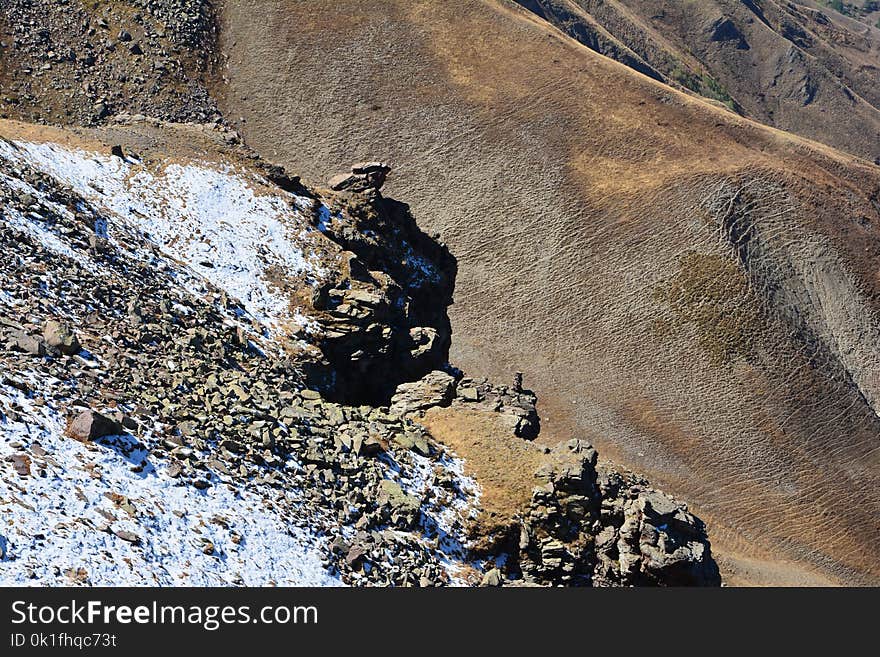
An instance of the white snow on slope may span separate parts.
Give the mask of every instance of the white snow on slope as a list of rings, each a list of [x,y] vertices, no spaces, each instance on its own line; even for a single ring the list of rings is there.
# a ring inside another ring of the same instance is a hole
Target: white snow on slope
[[[163,163],[155,172],[136,161],[44,143],[14,142],[17,149],[0,139],[0,156],[14,163],[23,162],[50,175],[111,216],[109,225],[102,228],[112,242],[115,230],[124,226],[138,229],[172,258],[178,259],[214,285],[240,301],[250,315],[274,331],[282,331],[285,324],[305,325],[305,318],[291,305],[289,296],[269,279],[297,277],[310,282],[323,273],[312,251],[313,239],[318,235],[302,212],[311,207],[313,200],[273,189],[271,194],[254,192],[267,182],[254,175],[241,173],[230,167],[200,163]],[[14,180],[4,176],[4,184]]]
[[[225,477],[204,491],[180,483],[165,471],[165,462],[134,446],[132,437],[119,437],[96,444],[82,444],[63,436],[63,424],[70,409],[68,401],[53,398],[44,406],[14,388],[0,386],[0,476],[0,584],[70,584],[77,578],[96,585],[223,585],[234,584],[341,585],[320,564],[326,545],[306,527],[313,516],[301,508],[301,481],[294,481],[295,462],[288,462],[281,489]],[[177,283],[198,294],[205,279],[239,300],[257,321],[275,331],[288,322],[306,321],[290,310],[288,298],[266,280],[271,267],[308,278],[322,273],[309,255],[311,230],[303,213],[313,201],[285,193],[259,194],[263,182],[233,169],[208,165],[168,163],[151,172],[137,163],[47,144],[17,143],[17,149],[0,140],[0,157],[47,172],[107,214],[109,225],[98,227],[123,250],[133,229],[159,245],[166,254],[188,266],[170,272]],[[409,494],[425,499],[424,529],[439,536],[441,558],[456,584],[464,555],[461,519],[471,514],[480,495],[476,483],[463,475],[460,459],[443,458],[443,468],[452,471],[463,494],[450,501],[448,490],[433,484],[433,461],[416,456],[415,467],[391,475]],[[0,174],[0,185],[31,195],[40,202],[28,212],[5,208],[1,217],[48,248],[87,267],[103,266],[72,246],[40,214],[46,209],[69,218],[71,211],[24,181]],[[31,458],[30,476],[22,477],[4,460],[26,454]],[[119,494],[130,500],[131,515],[106,495]],[[48,382],[30,375],[29,388],[39,391]],[[0,289],[0,304],[12,305],[20,302]],[[24,418],[14,422],[3,417],[13,407]],[[140,473],[132,469],[143,459],[148,463]],[[112,532],[139,539],[137,546]],[[213,546],[212,554],[205,554],[206,540]],[[148,445],[154,443],[149,434],[141,438]]]
[[[42,217],[34,211],[30,211],[25,215],[18,211],[14,207],[8,206],[3,208],[3,215],[8,224],[26,233],[50,249],[83,265],[87,264],[87,260],[50,231],[45,228],[42,223]],[[52,202],[32,186],[23,181],[0,172],[0,186],[21,193],[26,193],[38,198],[47,206],[59,214],[69,217],[71,213],[68,209]],[[4,154],[3,149],[9,147],[0,140],[0,155]]]
[[[119,450],[119,441],[132,441],[131,436],[108,439],[99,444],[84,444],[64,437],[60,415],[49,406],[38,406],[21,392],[8,386],[0,386],[0,460],[30,450],[30,476],[11,479],[17,475],[0,476],[0,553],[0,585],[73,584],[78,570],[91,585],[247,585],[340,586],[342,581],[328,574],[321,564],[319,538],[289,522],[285,515],[295,515],[299,504],[296,491],[217,484],[204,491],[180,483],[166,474],[161,462],[152,463],[145,450]],[[116,493],[128,499],[123,509],[105,495]],[[18,407],[23,419],[14,422],[2,416]],[[32,449],[35,444],[48,453],[43,457],[36,456]],[[112,532],[138,538],[138,546]],[[148,462],[141,472],[132,471],[144,458]],[[213,547],[213,554],[204,553],[208,541]]]
[[[443,555],[444,565],[454,585],[464,585],[461,575],[463,566],[467,564],[467,546],[469,542],[463,522],[478,515],[481,490],[476,480],[464,473],[464,461],[453,455],[442,455],[439,462],[444,471],[451,474],[457,490],[454,494],[447,490],[441,490],[434,484],[433,475],[438,464],[431,459],[412,453],[413,467],[399,476],[398,482],[406,493],[420,499],[429,500],[424,506],[423,526],[430,534],[437,534],[439,551]]]

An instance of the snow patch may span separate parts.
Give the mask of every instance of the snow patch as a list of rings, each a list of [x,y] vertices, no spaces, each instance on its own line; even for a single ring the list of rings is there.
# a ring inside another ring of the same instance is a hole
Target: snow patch
[[[76,251],[43,225],[41,221],[32,215],[26,216],[12,208],[6,207],[3,211],[3,216],[7,224],[29,235],[50,250],[58,254],[66,257],[84,266],[95,266],[80,253]]]
[[[269,194],[255,192],[267,182],[255,175],[241,173],[229,166],[213,166],[206,163],[162,163],[153,171],[133,161],[45,143],[14,142],[14,146],[0,140],[0,156],[12,162],[23,162],[54,177],[107,214],[109,221],[95,224],[96,233],[113,241],[115,231],[134,227],[171,257],[182,262],[212,284],[240,301],[249,314],[275,332],[282,332],[286,323],[303,327],[309,323],[299,310],[291,308],[291,298],[283,288],[285,281],[311,282],[324,274],[309,243],[316,232],[304,214],[315,201],[274,189]],[[46,230],[38,234],[53,250],[62,247]],[[25,225],[19,214],[15,225],[34,234],[34,227]],[[3,182],[13,188],[12,178],[4,176]]]
[[[411,452],[412,466],[401,472],[399,482],[404,492],[419,499],[427,500],[423,505],[422,527],[426,534],[437,537],[444,564],[453,585],[466,585],[461,576],[463,567],[467,564],[467,550],[469,542],[464,523],[478,514],[481,490],[476,480],[464,473],[464,461],[460,458],[443,453],[436,461]],[[438,486],[435,481],[435,473],[438,467],[451,476],[453,487]]]
[[[84,444],[64,437],[61,415],[49,405],[40,406],[17,389],[0,385],[0,460],[28,453],[30,476],[0,477],[0,533],[5,545],[0,563],[0,585],[89,583],[93,585],[175,585],[208,586],[246,585],[339,586],[342,582],[323,568],[321,539],[290,521],[289,514],[296,515],[299,503],[297,492],[240,484],[216,484],[203,491],[177,482],[132,436],[111,437],[99,443]],[[126,497],[122,506],[107,497],[114,494]],[[20,418],[14,421],[8,415],[15,409]]]

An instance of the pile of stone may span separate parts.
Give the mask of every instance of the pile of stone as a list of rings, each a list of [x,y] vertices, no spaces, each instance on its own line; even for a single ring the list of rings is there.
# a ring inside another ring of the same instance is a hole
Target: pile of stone
[[[378,405],[336,404],[309,387],[307,369],[328,367],[315,358],[316,350],[297,351],[295,343],[280,345],[262,339],[261,329],[243,316],[237,301],[206,284],[204,297],[181,288],[179,267],[140,235],[116,231],[116,243],[99,242],[93,228],[101,221],[100,211],[41,173],[0,163],[3,174],[23,180],[47,195],[41,199],[0,186],[0,202],[5,212],[29,216],[77,257],[69,257],[4,220],[0,220],[0,246],[9,256],[0,261],[0,365],[4,382],[28,393],[39,403],[61,408],[68,418],[67,435],[72,439],[99,443],[120,432],[132,434],[130,453],[144,453],[144,461],[131,466],[143,468],[147,459],[185,486],[261,485],[305,492],[304,506],[291,521],[306,524],[311,533],[327,535],[334,546],[325,563],[348,583],[359,585],[442,585],[450,582],[450,549],[432,517],[467,498],[444,466],[445,452],[413,421]],[[405,299],[405,291],[383,272],[372,269],[370,286],[341,275],[338,286],[327,291],[330,311],[317,315],[328,333],[340,325],[326,319],[345,317],[363,333],[360,357],[367,361],[384,359],[382,334],[401,334],[405,354],[425,348],[425,341],[410,338],[436,332],[432,327],[412,327],[406,315],[394,315],[386,296],[392,287]],[[39,453],[39,445],[25,446],[8,467],[29,471],[52,456]],[[0,407],[0,419],[19,420],[16,407]]]
[[[532,391],[522,389],[522,374],[518,374],[513,386],[495,386],[485,378],[477,380],[466,377],[457,378],[445,371],[435,370],[416,381],[399,384],[391,401],[391,410],[402,415],[418,417],[431,407],[446,407],[454,405],[460,407],[498,413],[513,436],[530,440],[534,439],[540,431],[540,420],[536,409],[537,397]]]
[[[390,163],[382,161],[370,161],[353,164],[349,173],[341,173],[334,176],[328,181],[327,186],[334,191],[343,191],[364,193],[373,190],[377,191],[381,189],[392,167]]]
[[[221,118],[215,103],[208,93],[203,78],[215,55],[216,19],[209,0],[134,0],[141,10],[121,3],[86,3],[70,1],[36,2],[29,0],[5,0],[0,5],[0,22],[6,30],[0,36],[0,57],[4,62],[4,83],[0,98],[0,118],[13,118],[39,123],[94,125],[124,111],[144,114],[180,122],[204,122]]]
[[[145,10],[160,24],[166,26],[170,39],[178,46],[185,47],[195,53],[205,55],[210,52],[217,39],[217,18],[215,5],[209,0],[132,0],[132,4]]]
[[[558,445],[551,450],[546,461],[535,473],[538,484],[533,491],[530,505],[521,522],[517,558],[522,574],[527,581],[545,584],[578,584],[598,586],[643,586],[647,585],[716,586],[720,584],[719,571],[712,557],[704,526],[686,507],[669,496],[648,487],[647,482],[631,475],[624,475],[607,468],[597,468],[598,453],[588,444],[576,439]]]
[[[532,391],[523,388],[522,373],[516,373],[512,387],[494,385],[485,378],[480,379],[462,378],[458,383],[456,390],[455,403],[478,409],[494,411],[501,414],[504,421],[515,436],[529,440],[536,438],[540,431],[540,422],[536,407],[537,397]]]

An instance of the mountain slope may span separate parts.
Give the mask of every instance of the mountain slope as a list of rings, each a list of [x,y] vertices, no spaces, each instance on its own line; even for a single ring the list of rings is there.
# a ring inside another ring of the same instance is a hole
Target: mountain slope
[[[880,95],[880,31],[815,4],[760,0],[718,0],[669,3],[640,0],[524,0],[519,3],[594,50],[666,82],[719,101],[755,120],[837,147],[870,160],[880,159]]]
[[[127,111],[175,121],[204,121],[221,117],[202,83],[212,68],[216,27],[212,0],[147,0],[36,2],[29,0],[3,0],[0,11],[0,118],[67,125],[92,125],[106,122],[110,116]]]
[[[0,476],[0,579],[4,584],[181,585],[267,585],[405,584],[462,582],[466,569],[463,526],[479,496],[475,483],[461,474],[461,463],[424,441],[420,454],[391,443],[393,435],[423,435],[414,423],[367,408],[343,408],[307,388],[306,365],[322,366],[318,349],[328,319],[308,302],[314,290],[343,284],[353,293],[367,286],[346,278],[351,259],[313,224],[313,213],[332,210],[302,187],[293,193],[275,186],[228,132],[139,121],[131,125],[80,134],[0,122],[0,238],[9,257],[0,267],[0,454],[3,460]],[[347,542],[361,546],[358,560],[338,548]],[[124,138],[125,150],[105,140]]]
[[[877,583],[880,497],[878,335],[880,172],[863,161],[757,124],[683,94],[595,53],[511,2],[288,2],[228,2],[221,19],[228,84],[214,89],[226,116],[243,118],[239,126],[251,146],[314,180],[322,180],[359,158],[389,158],[397,164],[388,183],[389,194],[407,197],[429,231],[439,232],[459,261],[452,320],[452,360],[474,375],[508,378],[511,362],[523,370],[542,399],[544,438],[582,435],[618,460],[689,500],[707,521],[723,566],[738,581]]]
[[[703,523],[681,503],[650,487],[646,480],[598,461],[598,453],[584,440],[572,439],[551,450],[530,442],[541,431],[534,396],[518,379],[512,388],[466,378],[448,364],[449,324],[445,312],[456,272],[450,252],[421,232],[404,204],[382,196],[375,184],[336,193],[311,189],[241,145],[237,134],[213,125],[172,125],[153,119],[119,116],[110,128],[68,131],[0,121],[0,244],[8,255],[0,268],[0,583],[96,585],[351,585],[430,586],[487,583],[608,586],[720,584]],[[472,416],[493,427],[475,451],[465,442],[458,457],[453,433],[433,435],[423,413],[439,408],[461,429]],[[523,457],[503,464],[518,473],[522,488],[505,487],[483,502],[484,463],[507,451]]]

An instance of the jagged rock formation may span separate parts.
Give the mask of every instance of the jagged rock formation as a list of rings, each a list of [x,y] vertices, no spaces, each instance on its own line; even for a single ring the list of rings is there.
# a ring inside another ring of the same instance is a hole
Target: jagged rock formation
[[[302,320],[287,307],[305,289],[335,289],[352,270],[368,273],[368,268],[313,228],[306,230],[315,198],[286,193],[243,167],[233,172],[202,162],[185,165],[120,158],[53,144],[0,140],[0,244],[10,256],[0,264],[0,361],[0,450],[12,469],[0,473],[0,504],[22,506],[14,526],[3,526],[3,581],[90,583],[256,583],[270,581],[434,586],[464,579],[443,560],[466,560],[456,523],[478,499],[473,483],[457,474],[456,461],[415,424],[379,408],[333,404],[307,386],[306,368],[329,367],[313,344],[324,340],[324,313],[312,310],[309,295],[300,296],[299,311],[313,314]],[[310,269],[309,278],[284,280],[274,271],[273,258],[297,259],[294,249],[316,249],[300,266]],[[169,218],[193,226],[192,243],[162,241],[163,222]],[[242,500],[279,499],[269,513],[260,505],[243,514],[236,503],[222,501],[227,490],[239,491]],[[196,129],[159,124],[150,134],[174,134],[211,149]],[[280,542],[269,563],[253,568],[263,537]],[[247,238],[254,229],[261,234],[260,259],[248,262]],[[228,230],[211,224],[212,204],[223,203],[220,215],[235,222]],[[192,546],[169,546],[169,542],[198,530],[204,541]],[[270,276],[287,301],[276,305],[261,280]],[[374,549],[354,558],[339,545],[366,543]],[[303,550],[314,569],[305,573],[294,563]],[[292,241],[277,244],[266,236],[283,229]],[[163,176],[170,169],[186,181],[179,189]],[[144,187],[134,187],[127,169],[135,168]],[[364,358],[384,359],[381,345],[362,345],[377,350]],[[176,565],[189,559],[197,565],[182,574]],[[229,263],[223,252],[230,240],[237,241]],[[275,535],[289,524],[296,540]],[[390,274],[374,270],[372,275],[392,285]],[[174,503],[178,520],[159,509]],[[199,238],[214,244],[206,253],[198,246]],[[68,552],[73,545],[93,546],[91,550]],[[86,464],[85,476],[77,475],[77,462]],[[6,135],[22,128],[3,125]],[[168,552],[156,562],[148,555]],[[125,560],[138,566],[129,574]]]
[[[319,345],[332,369],[321,368],[309,370],[314,378],[332,373],[331,380],[322,382],[332,398],[376,404],[389,401],[399,381],[411,381],[447,363],[451,334],[446,308],[451,303],[457,264],[445,246],[434,241],[418,228],[406,205],[383,197],[371,183],[359,191],[348,189],[337,196],[339,209],[331,213],[319,211],[314,220],[322,232],[345,250],[347,260],[340,271],[341,278],[318,288],[312,300],[313,307],[321,313],[319,320],[324,328]]]
[[[475,553],[493,565],[480,583],[489,586],[523,583],[550,585],[613,586],[718,586],[721,580],[702,522],[669,496],[650,488],[647,481],[628,473],[622,473],[607,463],[597,468],[599,454],[590,444],[576,438],[549,448],[530,447],[537,463],[530,500],[500,522],[483,523],[478,518],[469,526]],[[390,410],[418,420],[431,408],[449,408],[500,416],[499,426],[510,431],[492,438],[499,444],[510,440],[535,439],[539,431],[535,394],[523,390],[519,374],[512,389],[436,371],[416,382],[399,385]],[[512,461],[499,467],[518,467]]]
[[[533,391],[522,389],[522,373],[517,373],[513,386],[496,386],[484,378],[478,380],[463,378],[457,385],[455,402],[470,408],[484,409],[499,413],[504,419],[504,424],[509,427],[514,436],[530,440],[536,438],[540,431],[540,420],[536,409],[537,397]]]
[[[360,163],[353,165],[350,173],[337,174],[328,181],[328,187],[335,191],[358,191],[365,192],[369,190],[379,190],[383,185],[387,176],[391,169],[391,165],[385,162],[376,161]]]
[[[529,440],[536,438],[540,430],[540,420],[536,409],[537,397],[532,391],[523,389],[520,373],[513,387],[494,385],[485,378],[478,380],[466,377],[455,378],[451,374],[441,371],[433,371],[417,381],[399,384],[391,401],[391,408],[402,414],[415,414],[433,407],[460,406],[467,409],[485,411],[499,414],[502,424],[511,435]]]
[[[686,506],[650,488],[644,480],[603,468],[597,471],[598,454],[590,445],[576,439],[555,446],[535,474],[538,483],[520,525],[519,548],[519,565],[527,580],[548,583],[588,581],[598,586],[633,585],[713,586],[721,583],[718,569],[712,557],[702,522],[689,513]]]

